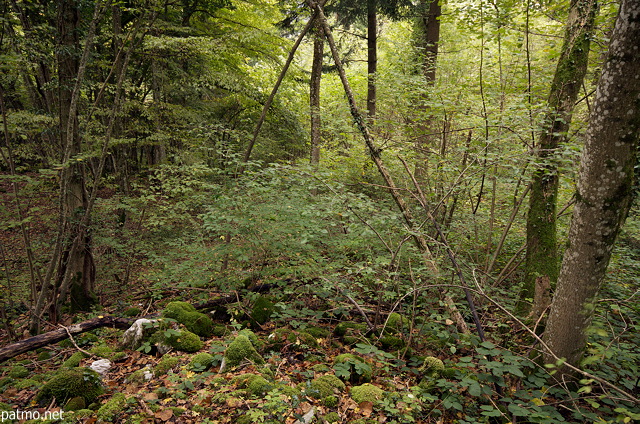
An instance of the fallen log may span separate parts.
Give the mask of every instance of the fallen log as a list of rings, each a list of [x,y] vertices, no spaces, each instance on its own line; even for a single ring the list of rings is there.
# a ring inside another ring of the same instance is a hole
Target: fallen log
[[[67,339],[69,334],[74,335],[80,334],[97,328],[108,327],[126,329],[132,324],[133,320],[114,316],[103,316],[79,323],[34,336],[0,348],[0,363],[12,358],[20,354],[27,352]]]
[[[79,334],[99,328],[106,327],[123,329],[127,329],[134,323],[137,318],[133,319],[111,316],[103,316],[66,327],[62,327],[52,331],[34,336],[0,348],[0,363],[4,362],[20,354],[25,353],[67,339],[69,335],[73,336]],[[207,309],[237,301],[239,295],[234,294],[214,299],[193,306],[197,309]],[[253,292],[262,292],[270,290],[273,286],[272,284],[264,284],[248,289]],[[157,317],[160,313],[155,313],[147,315],[141,318],[150,318]]]

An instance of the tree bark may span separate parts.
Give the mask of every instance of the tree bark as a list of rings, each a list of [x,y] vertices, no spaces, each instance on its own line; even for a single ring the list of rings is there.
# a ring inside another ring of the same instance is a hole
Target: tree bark
[[[640,52],[637,47],[640,36],[640,0],[623,0],[619,12],[614,29],[608,54],[598,86],[583,149],[574,212],[569,234],[569,246],[564,256],[544,337],[544,341],[555,354],[573,365],[577,365],[582,357],[587,341],[586,331],[591,322],[598,292],[601,287],[614,243],[631,205],[636,181],[634,169],[637,163],[637,150],[640,144]],[[544,359],[548,362],[553,362],[553,356],[547,352]],[[561,368],[560,375],[564,376],[569,373]]]
[[[314,33],[313,58],[310,82],[310,103],[311,125],[311,156],[310,161],[312,165],[318,165],[320,158],[321,128],[320,101],[321,95],[320,91],[322,74],[324,47],[324,33],[321,22],[318,19],[315,24]]]
[[[377,0],[368,0],[367,5],[367,31],[368,73],[367,108],[369,121],[373,123],[376,113],[376,106],[377,102],[376,85],[377,61]]]
[[[598,0],[571,0],[571,2],[561,55],[558,62],[548,100],[548,111],[543,122],[543,130],[539,137],[536,153],[539,164],[533,175],[530,194],[530,203],[527,218],[527,244],[524,282],[517,308],[520,313],[526,314],[530,308],[530,301],[534,296],[536,278],[549,278],[552,285],[557,281],[559,268],[556,233],[556,207],[559,181],[558,166],[555,156],[558,149],[565,142],[571,121],[573,111],[587,68],[590,42],[598,9]]]

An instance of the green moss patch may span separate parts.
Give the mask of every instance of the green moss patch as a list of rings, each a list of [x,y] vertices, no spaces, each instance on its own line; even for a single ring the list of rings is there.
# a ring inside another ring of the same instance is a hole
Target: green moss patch
[[[189,369],[194,371],[201,372],[211,368],[215,360],[213,355],[203,352],[195,355],[191,360],[189,364]]]
[[[251,317],[252,321],[260,325],[262,325],[268,322],[275,311],[275,304],[265,296],[259,296],[253,306],[251,313]]]
[[[115,393],[108,401],[99,408],[96,414],[97,418],[102,421],[107,422],[114,422],[118,415],[125,409],[126,403],[126,396],[122,393]]]
[[[352,387],[351,392],[351,396],[354,401],[359,404],[363,402],[372,402],[374,403],[382,398],[384,394],[383,390],[369,383],[364,384],[359,386]]]
[[[331,374],[327,374],[316,378],[312,380],[307,389],[307,393],[308,395],[317,399],[324,399],[335,394],[335,393],[344,391],[346,388],[345,384],[337,377]]]
[[[47,402],[54,398],[61,404],[67,400],[79,396],[84,398],[87,405],[93,402],[99,395],[103,393],[103,389],[99,374],[94,371],[87,368],[71,368],[73,369],[64,370],[58,373],[42,387],[36,398],[38,402]]]
[[[213,322],[209,316],[197,311],[190,303],[179,301],[178,301],[168,303],[163,312],[164,317],[173,319],[182,324],[191,332],[202,337],[210,337],[213,333]]]
[[[247,336],[240,333],[228,347],[224,355],[226,364],[225,368],[230,367],[236,367],[243,363],[248,362],[259,364],[264,364],[264,359],[259,354]]]

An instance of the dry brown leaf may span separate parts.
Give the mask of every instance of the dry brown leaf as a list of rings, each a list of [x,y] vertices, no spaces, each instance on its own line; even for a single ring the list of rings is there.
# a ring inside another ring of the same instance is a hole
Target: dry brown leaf
[[[373,403],[369,401],[363,401],[365,402],[361,402],[358,406],[361,412],[361,414],[367,418],[372,414],[373,410]]]
[[[146,401],[153,400],[157,400],[158,398],[158,394],[154,392],[151,392],[143,394],[143,399]]]
[[[170,409],[165,409],[160,411],[159,411],[154,414],[154,417],[166,422],[167,421],[172,418],[174,412]]]

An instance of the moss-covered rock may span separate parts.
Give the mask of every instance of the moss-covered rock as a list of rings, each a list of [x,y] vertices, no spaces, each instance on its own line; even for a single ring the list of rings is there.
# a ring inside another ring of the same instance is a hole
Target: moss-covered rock
[[[62,363],[62,367],[69,368],[78,368],[82,360],[83,359],[89,357],[84,352],[78,351],[74,353]]]
[[[229,333],[229,330],[225,325],[221,324],[214,324],[212,330],[212,335],[219,337],[223,337]]]
[[[103,389],[99,374],[96,372],[87,368],[74,368],[63,370],[59,372],[41,388],[36,398],[37,402],[46,402],[55,397],[59,404],[63,404],[67,400],[78,396],[83,397],[86,403],[89,404],[95,400],[99,395],[103,393]]]
[[[354,384],[359,384],[369,382],[371,381],[373,373],[372,367],[368,364],[364,358],[350,353],[346,353],[336,356],[334,359],[334,371],[340,369],[343,371],[348,371],[349,375],[347,378],[343,372],[338,374],[345,380],[347,380]]]
[[[188,367],[194,371],[201,372],[206,370],[210,368],[213,364],[215,359],[211,354],[204,352],[195,355],[191,360]]]
[[[349,334],[346,333],[364,333],[368,330],[367,325],[348,321],[343,322],[339,322],[334,329],[334,334],[339,337],[343,337]]]
[[[333,408],[337,406],[338,404],[338,399],[336,396],[332,395],[331,395],[324,398],[323,401],[324,406],[328,407],[329,408]]]
[[[256,300],[254,304],[250,315],[252,320],[257,324],[262,325],[268,322],[272,315],[275,311],[275,304],[265,296],[259,296]]]
[[[264,346],[264,344],[252,330],[244,328],[246,329],[239,330],[238,335],[243,335],[247,337],[256,349],[257,350],[261,350]]]
[[[190,303],[179,301],[175,301],[168,303],[163,312],[164,317],[173,319],[182,324],[191,332],[199,336],[208,337],[212,335],[213,331],[213,322],[209,316],[197,311]]]
[[[166,374],[170,370],[176,367],[180,360],[176,357],[164,355],[160,360],[156,366],[154,367],[153,372],[155,376],[160,376]]]
[[[245,362],[250,362],[258,364],[263,364],[264,360],[258,353],[254,346],[246,335],[240,333],[230,344],[225,352],[225,369],[228,367],[236,367]]]
[[[359,404],[363,402],[372,402],[374,403],[378,400],[382,399],[384,392],[383,390],[369,383],[364,384],[359,386],[352,387],[351,392],[351,397],[355,402]]]
[[[310,327],[305,329],[305,333],[306,332],[311,335],[315,338],[317,339],[321,339],[329,337],[330,333],[329,330],[319,327]]]
[[[171,347],[177,350],[190,353],[196,352],[202,349],[204,345],[199,336],[192,332],[187,330],[179,330],[179,331],[170,333],[169,335],[162,331],[157,332],[158,336],[152,338],[160,343],[164,342]]]
[[[344,391],[346,388],[345,384],[337,377],[331,374],[327,374],[316,378],[310,382],[309,386],[306,391],[308,395],[317,399],[323,399],[336,393]]]
[[[8,372],[7,376],[15,379],[29,377],[30,373],[29,369],[22,365],[18,365],[10,368],[9,372]]]
[[[66,411],[74,411],[81,410],[86,408],[86,402],[84,398],[80,396],[75,396],[77,397],[72,398],[65,404],[64,409]]]
[[[19,390],[38,387],[42,384],[38,382],[33,379],[29,378],[27,379],[21,379],[15,382],[14,387],[15,388]]]
[[[379,342],[383,348],[389,350],[398,350],[404,348],[406,345],[405,341],[402,338],[390,335],[385,335],[380,338]]]
[[[440,376],[444,372],[445,368],[444,363],[438,358],[431,356],[425,358],[422,366],[418,369],[424,375],[428,377],[435,378]]]
[[[274,387],[273,383],[269,382],[268,380],[261,376],[257,376],[251,380],[247,386],[247,391],[250,395],[257,396],[261,396],[270,391]]]
[[[318,347],[318,343],[315,337],[313,337],[310,333],[294,331],[289,334],[287,338],[288,342],[295,346],[316,348]]]
[[[386,330],[397,332],[402,331],[403,328],[408,322],[407,318],[398,313],[394,312],[389,315],[386,324]]]
[[[104,422],[115,422],[118,415],[122,413],[125,408],[126,404],[126,396],[122,393],[115,393],[107,402],[100,407],[96,413],[97,420]]]

